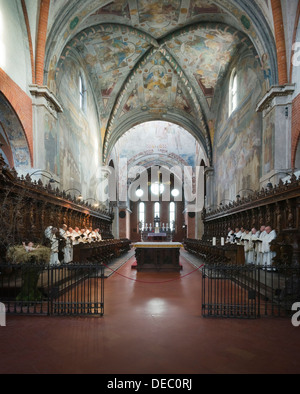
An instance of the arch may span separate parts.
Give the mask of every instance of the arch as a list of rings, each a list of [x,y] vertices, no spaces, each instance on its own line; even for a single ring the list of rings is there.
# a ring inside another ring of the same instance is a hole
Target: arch
[[[184,118],[178,114],[172,113],[166,114],[162,117],[157,116],[153,118],[153,115],[147,114],[141,114],[139,113],[136,118],[132,115],[127,117],[115,130],[107,146],[107,153],[104,162],[104,166],[108,161],[112,150],[116,143],[122,136],[124,134],[131,129],[131,128],[140,124],[152,121],[164,121],[172,123],[179,126],[183,128],[192,135],[201,146],[203,148],[203,152],[205,156],[205,160],[208,164],[212,162],[209,158],[208,153],[206,148],[208,143],[210,143],[210,141],[205,140],[204,136],[200,133],[198,127],[192,120],[188,118]]]
[[[30,168],[31,164],[31,159],[27,139],[22,124],[16,112],[4,95],[0,92],[0,141],[3,145],[1,148],[8,162],[6,163],[17,170],[24,170]]]

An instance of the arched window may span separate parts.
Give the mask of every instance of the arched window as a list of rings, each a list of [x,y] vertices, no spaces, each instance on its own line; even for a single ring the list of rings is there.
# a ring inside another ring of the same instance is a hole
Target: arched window
[[[160,217],[160,203],[158,202],[157,201],[154,205],[154,218],[158,217],[159,219]],[[155,224],[158,226],[158,223]]]
[[[238,103],[238,99],[237,95],[238,91],[238,83],[236,70],[234,69],[231,75],[229,91],[229,116],[236,110]]]
[[[170,228],[172,230],[174,230],[175,221],[176,217],[175,216],[175,212],[176,206],[174,202],[171,202],[169,206],[169,212]]]
[[[81,74],[79,76],[79,105],[81,110],[85,112],[86,104],[86,92],[84,80]]]
[[[145,203],[141,202],[139,205],[139,213],[138,218],[139,216],[139,221],[142,225],[142,230],[144,229],[145,223]]]

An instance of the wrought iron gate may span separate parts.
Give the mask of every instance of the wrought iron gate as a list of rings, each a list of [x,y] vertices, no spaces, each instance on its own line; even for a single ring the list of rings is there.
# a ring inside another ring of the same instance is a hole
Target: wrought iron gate
[[[73,263],[57,266],[40,266],[28,264],[8,265],[0,266],[0,300],[6,307],[6,314],[33,315],[60,315],[103,316],[104,312],[104,266],[95,264],[87,265]]]
[[[258,318],[264,316],[291,316],[293,303],[300,302],[300,268],[287,266],[274,267],[269,271],[262,266],[250,265],[242,266],[222,265],[216,264],[214,265],[205,265],[202,271],[202,316],[207,317],[240,318]]]

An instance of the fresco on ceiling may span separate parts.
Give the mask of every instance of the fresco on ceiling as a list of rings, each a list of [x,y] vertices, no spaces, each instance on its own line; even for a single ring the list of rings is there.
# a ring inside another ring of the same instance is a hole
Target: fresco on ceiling
[[[106,72],[118,69],[118,68],[127,67],[133,66],[134,62],[133,62],[137,55],[143,52],[140,43],[134,43],[129,41],[121,36],[116,37],[104,36],[104,34],[101,38],[102,42],[98,43],[93,46],[96,54],[96,58],[100,60],[99,64],[103,72]]]
[[[256,106],[259,99],[263,93],[263,85],[264,81],[263,74],[256,59],[251,56],[244,56],[236,66],[236,70],[238,78],[238,109],[228,119],[229,83],[229,77],[224,85],[223,96],[218,118],[215,126],[214,149],[214,159],[216,194],[218,196],[219,202],[223,199],[235,200],[237,192],[243,189],[250,189],[255,190],[259,188],[259,181],[261,174],[261,160],[262,144],[261,140],[262,128],[262,121],[261,114],[256,112]]]
[[[204,28],[175,37],[167,43],[167,47],[175,56],[178,62],[184,70],[187,70],[190,75],[196,74],[206,89],[215,88],[218,80],[226,68],[231,59],[234,52],[239,41],[239,37],[230,32],[220,29],[216,28]]]
[[[186,86],[180,82],[178,75],[164,57],[159,53],[154,53],[143,66],[136,71],[136,78],[132,78],[132,83],[125,87],[122,98],[120,108],[116,108],[120,116],[122,116],[132,110],[140,109],[144,112],[156,113],[167,112],[169,108],[175,108],[180,111],[182,111],[189,115],[196,117],[192,100],[190,95]],[[139,81],[137,85],[135,81]]]
[[[150,32],[157,33],[157,29],[165,31],[164,29],[173,23],[173,26],[177,24],[179,18],[181,7],[181,0],[164,1],[150,0],[139,0],[138,3],[139,21],[142,28],[146,24],[148,27]]]
[[[202,158],[204,157],[202,149],[200,145],[191,134],[180,126],[168,122],[160,121],[153,121],[144,123],[134,127],[124,134],[116,143],[114,151],[118,160],[123,159],[127,159],[129,165],[136,163],[140,165],[145,165],[150,161],[157,159],[173,165],[177,163],[194,167],[196,164],[195,160],[196,154],[202,154]]]
[[[114,2],[100,8],[95,12],[91,16],[98,15],[111,15],[123,17],[130,19],[130,13],[128,1],[120,0],[115,0]]]
[[[187,15],[188,18],[198,16],[196,15],[202,14],[219,13],[223,12],[214,4],[214,2],[207,0],[208,1],[202,0],[192,0],[190,3],[189,9]]]
[[[1,127],[5,132],[5,140],[11,151],[13,156],[14,166],[16,170],[24,170],[31,167],[31,162],[29,150],[26,138],[21,124],[19,119],[5,98],[1,93],[0,95],[0,121]]]
[[[163,108],[170,100],[170,89],[172,85],[172,73],[168,73],[165,67],[161,65],[155,65],[148,70],[147,66],[144,70],[144,74],[143,76],[144,82],[145,102],[148,107],[155,108]]]
[[[123,111],[126,113],[137,108],[138,108],[139,102],[138,91],[137,84],[131,93],[123,108]]]
[[[192,114],[194,117],[195,115],[191,113],[193,111],[188,99],[183,92],[183,90],[179,87],[178,86],[177,90],[175,102],[175,106],[180,109],[184,111],[189,114]]]

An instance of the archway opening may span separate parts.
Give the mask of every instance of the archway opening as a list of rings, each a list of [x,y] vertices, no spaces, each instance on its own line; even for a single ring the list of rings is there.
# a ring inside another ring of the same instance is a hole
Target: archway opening
[[[191,203],[195,204],[198,188],[203,194],[203,201],[205,192],[204,177],[201,184],[197,186],[199,172],[198,168],[204,168],[208,162],[202,146],[189,131],[173,123],[162,121],[150,121],[140,124],[130,129],[119,138],[110,154],[109,161],[114,163],[117,183],[126,182],[127,192],[126,199],[119,196],[117,206],[123,210],[127,210],[128,214],[124,219],[124,228],[121,220],[119,220],[119,229],[121,234],[134,241],[140,240],[140,231],[145,229],[152,231],[158,226],[155,220],[159,220],[159,228],[164,229],[170,229],[174,232],[173,239],[177,241],[182,241],[188,225],[189,218],[188,211]],[[130,218],[128,227],[128,215]],[[195,220],[192,225],[195,227]],[[119,214],[114,216],[119,218]]]

